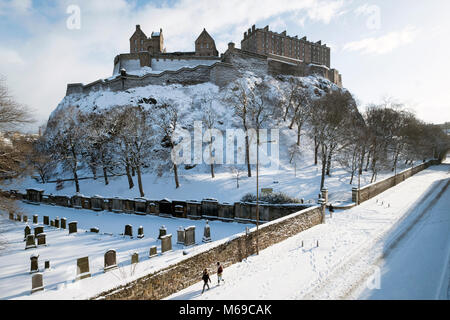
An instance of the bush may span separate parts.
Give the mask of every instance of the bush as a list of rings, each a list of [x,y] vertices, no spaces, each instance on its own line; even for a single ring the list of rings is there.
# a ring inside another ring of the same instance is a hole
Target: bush
[[[298,203],[302,203],[299,199],[291,197],[290,196],[286,194],[281,192],[276,192],[278,193],[273,193],[261,195],[259,199],[260,202],[265,202],[271,204],[281,204]],[[251,193],[247,193],[241,198],[241,202],[256,202],[256,195]]]

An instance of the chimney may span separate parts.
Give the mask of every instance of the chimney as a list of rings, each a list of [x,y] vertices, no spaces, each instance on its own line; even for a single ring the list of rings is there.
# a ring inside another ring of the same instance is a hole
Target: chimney
[[[141,30],[140,27],[140,25],[136,25],[136,30]]]
[[[250,37],[251,33],[251,28],[249,28],[248,30],[248,34]]]
[[[265,31],[269,31],[269,25],[267,25],[264,29]]]
[[[162,34],[162,28],[160,28],[160,34]]]
[[[232,51],[233,50],[235,49],[235,43],[231,42],[229,43],[228,44],[228,50]]]
[[[252,27],[252,31],[253,33],[256,29],[256,26],[254,24]]]
[[[247,32],[244,32],[244,39],[247,39]]]

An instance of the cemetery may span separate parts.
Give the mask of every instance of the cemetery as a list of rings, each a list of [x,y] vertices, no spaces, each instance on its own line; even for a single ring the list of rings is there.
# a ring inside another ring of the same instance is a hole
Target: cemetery
[[[194,220],[188,218],[185,210],[178,205],[173,207],[177,217],[163,217],[155,215],[143,215],[95,210],[82,207],[83,199],[78,207],[69,208],[46,204],[36,205],[36,203],[22,202],[20,206],[23,213],[33,218],[25,222],[22,215],[6,214],[0,216],[2,223],[7,222],[4,234],[10,243],[4,255],[0,256],[0,263],[4,268],[0,281],[0,299],[37,298],[42,295],[77,286],[83,286],[94,278],[103,277],[109,283],[122,280],[123,275],[132,276],[133,272],[144,274],[154,268],[161,268],[175,258],[181,258],[192,251],[206,245],[210,241],[214,242],[242,232],[255,225],[235,222],[211,221],[198,219]],[[97,208],[101,207],[94,201],[90,201]]]

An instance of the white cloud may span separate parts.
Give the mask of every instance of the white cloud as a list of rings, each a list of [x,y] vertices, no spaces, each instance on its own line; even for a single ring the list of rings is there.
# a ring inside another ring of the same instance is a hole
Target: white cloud
[[[29,11],[32,7],[32,0],[12,0],[8,1],[0,2],[0,15],[6,14],[10,14],[21,15],[28,13]]]
[[[400,31],[391,32],[378,38],[374,37],[363,39],[358,41],[350,42],[344,45],[343,50],[346,51],[357,51],[361,52],[365,54],[372,54],[379,55],[388,53],[402,46],[412,43],[415,39],[418,33],[418,29],[414,27],[409,26]]]
[[[343,14],[344,0],[339,0],[337,1],[318,1],[314,2],[308,10],[307,9],[308,17],[312,20],[319,21],[329,25],[332,19]]]

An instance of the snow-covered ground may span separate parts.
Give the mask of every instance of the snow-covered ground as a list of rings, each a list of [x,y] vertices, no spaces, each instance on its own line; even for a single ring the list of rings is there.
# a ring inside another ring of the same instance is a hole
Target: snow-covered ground
[[[328,216],[325,224],[317,226],[261,251],[259,256],[252,256],[242,262],[226,268],[224,272],[225,284],[216,287],[216,276],[212,276],[213,284],[212,289],[201,295],[202,281],[173,295],[167,299],[215,299],[219,300],[238,299],[418,299],[448,299],[450,239],[450,189],[446,187],[449,181],[450,163],[439,166],[434,166],[417,174],[404,182],[355,208],[348,211],[335,212],[333,217]]]
[[[202,239],[205,221],[126,214],[117,214],[109,212],[96,212],[88,210],[81,210],[43,205],[37,206],[26,204],[21,204],[23,212],[28,215],[30,222],[32,214],[38,214],[42,226],[43,216],[47,215],[52,219],[58,216],[67,218],[67,222],[78,221],[78,234],[68,235],[68,230],[45,227],[48,246],[25,250],[24,231],[26,223],[10,221],[7,216],[0,216],[0,299],[28,298],[37,299],[82,299],[101,292],[110,286],[114,286],[127,281],[131,278],[145,275],[154,270],[183,257],[183,250],[190,252],[204,249],[212,244],[202,244]],[[39,254],[39,268],[43,272],[45,260],[50,260],[52,270],[44,272],[45,292],[30,295],[31,286],[30,259],[31,254]],[[211,235],[213,242],[245,231],[246,226],[253,227],[253,225],[210,221]],[[159,229],[164,224],[168,234],[172,234],[173,251],[150,259],[149,250],[151,246],[156,245],[160,253]],[[187,248],[177,243],[177,228],[181,227],[196,226],[196,240],[198,246]],[[92,278],[74,284],[76,273],[76,258],[89,256]],[[120,268],[107,274],[103,273],[104,260],[103,255],[108,249],[115,249]],[[134,238],[120,236],[126,224],[132,224]],[[140,263],[134,268],[130,267],[131,255],[134,251],[139,253]],[[145,236],[142,240],[136,238],[138,226],[143,226]],[[100,230],[99,235],[84,231],[97,226]],[[78,290],[84,286],[90,289]],[[29,222],[30,228],[36,226]]]

